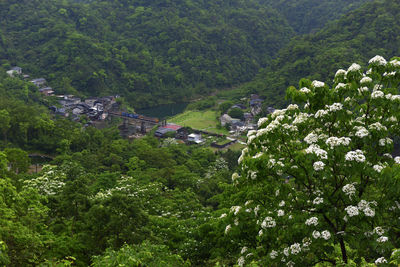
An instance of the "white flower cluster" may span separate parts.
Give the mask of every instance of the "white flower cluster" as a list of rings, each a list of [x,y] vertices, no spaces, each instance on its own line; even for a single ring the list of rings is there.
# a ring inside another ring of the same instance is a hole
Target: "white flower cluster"
[[[380,66],[384,66],[388,63],[387,62],[382,56],[377,55],[369,60],[369,64],[372,64]]]
[[[345,160],[348,161],[353,161],[360,162],[360,163],[365,161],[365,157],[362,151],[360,150],[357,150],[353,151],[349,151],[345,156]]]
[[[396,67],[400,67],[400,61],[396,59],[392,60],[389,62],[392,66]]]
[[[394,158],[395,165],[396,164],[400,164],[400,157],[398,156]]]
[[[309,133],[304,139],[304,141],[308,144],[313,144],[317,142],[318,142],[318,134],[317,134],[313,132]]]
[[[343,104],[339,103],[335,103],[331,105],[329,106],[330,105],[326,105],[326,107],[330,112],[334,112],[337,111],[342,110],[343,106]]]
[[[225,234],[226,234],[230,231],[231,227],[230,223],[229,225],[226,226],[225,230]]]
[[[369,91],[368,87],[362,87],[358,88],[358,92],[361,96],[364,92],[369,92]]]
[[[369,132],[365,127],[361,126],[355,126],[354,128],[356,131],[355,136],[360,137],[358,138],[362,138],[365,137],[369,135]]]
[[[300,113],[296,115],[294,120],[293,120],[292,124],[296,125],[306,122],[308,118],[308,114],[306,113]]]
[[[387,130],[386,126],[382,125],[380,122],[376,122],[374,123],[370,125],[369,124],[369,128],[368,126],[369,130],[383,131],[387,131]]]
[[[311,85],[312,87],[316,88],[320,88],[325,86],[325,83],[320,81],[314,80]]]
[[[335,77],[342,76],[346,76],[347,72],[345,70],[341,69],[340,69],[336,72]]]
[[[241,209],[241,206],[233,206],[230,208],[230,212],[233,212],[235,216],[238,214]]]
[[[372,92],[371,97],[373,99],[384,98],[385,96],[383,92],[379,90],[375,90],[377,91]]]
[[[313,200],[313,204],[316,205],[323,203],[323,198],[319,197],[317,197]]]
[[[314,239],[317,239],[321,237],[326,240],[330,239],[331,235],[329,231],[327,230],[322,231],[320,234],[320,232],[315,230],[316,231],[313,231],[312,235]]]
[[[314,117],[317,118],[321,118],[327,115],[328,115],[328,111],[326,110],[319,110],[315,113]]]
[[[304,87],[299,90],[299,91],[306,94],[311,93],[311,90],[305,87]]]
[[[347,72],[355,72],[360,70],[361,68],[362,67],[358,64],[354,63],[348,68]]]
[[[326,144],[332,149],[335,147],[342,145],[344,146],[348,146],[350,144],[351,140],[349,137],[339,137],[341,138],[335,137],[330,137],[326,140]]]
[[[337,90],[341,89],[345,89],[347,85],[343,83],[338,83],[335,88]]]
[[[318,161],[314,163],[313,166],[313,167],[315,171],[320,171],[324,169],[325,165],[322,161]]]
[[[278,256],[278,252],[274,250],[273,249],[270,253],[270,258],[273,259],[274,259]]]
[[[370,77],[366,76],[364,77],[360,80],[360,84],[364,84],[371,83],[373,81]]]
[[[381,164],[377,164],[373,166],[373,169],[377,172],[379,173],[386,167]]]
[[[285,215],[285,212],[284,211],[280,209],[280,210],[277,211],[277,216],[281,217]]]
[[[307,219],[305,223],[306,225],[311,226],[309,225],[314,225],[314,226],[318,225],[318,218],[316,217],[312,217],[308,219]]]
[[[383,138],[379,140],[379,144],[380,146],[384,146],[389,145],[393,143],[393,140],[389,138]]]
[[[308,154],[314,154],[318,157],[322,159],[327,159],[327,152],[319,147],[318,145],[314,144],[311,145],[304,151]]]
[[[263,117],[259,119],[257,124],[259,128],[260,127],[263,126],[261,125],[268,121],[268,118],[264,117]],[[250,134],[250,131],[249,132]]]
[[[382,236],[385,232],[385,231],[382,227],[378,226],[379,227],[375,227],[373,231],[373,233],[377,234],[378,236]]]
[[[301,251],[301,245],[299,243],[295,243],[290,246],[290,250],[291,254],[296,255],[300,253]]]
[[[355,195],[356,191],[356,189],[354,183],[350,183],[352,184],[347,184],[344,186],[343,186],[342,190],[345,194],[351,198],[351,197]]]
[[[376,241],[380,243],[383,243],[388,241],[388,237],[384,236],[380,236],[379,239],[378,237]]]
[[[322,231],[321,235],[323,239],[327,240],[330,239],[331,235],[329,231],[327,230],[323,231]]]
[[[349,206],[345,208],[345,210],[349,216],[350,217],[356,216],[359,215],[359,211],[357,206]]]
[[[378,258],[376,261],[375,259],[375,264],[382,264],[387,263],[387,260],[383,257]]]
[[[263,221],[261,225],[262,228],[264,229],[268,228],[272,228],[276,226],[276,224],[275,220],[271,217],[266,217]]]

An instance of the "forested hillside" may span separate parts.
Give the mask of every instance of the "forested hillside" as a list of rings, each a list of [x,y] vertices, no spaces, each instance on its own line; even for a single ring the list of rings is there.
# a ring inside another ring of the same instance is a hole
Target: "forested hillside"
[[[370,2],[373,0],[339,0],[335,1],[329,0],[259,0],[262,4],[270,6],[274,8],[288,20],[289,24],[297,33],[302,34],[314,32],[321,28],[331,21],[339,18],[350,11],[356,9],[366,2]]]
[[[91,1],[87,3],[68,1],[4,1],[0,2],[1,48],[2,64],[18,65],[36,76],[46,76],[58,93],[81,93],[86,95],[109,94],[121,94],[137,107],[152,105],[173,101],[185,100],[196,94],[204,94],[217,87],[227,87],[250,80],[261,66],[265,66],[283,45],[288,42],[292,32],[285,19],[277,12],[270,8],[262,6],[255,1],[229,1],[209,2],[187,1]]]
[[[363,62],[377,54],[388,57],[400,54],[400,15],[400,2],[393,0],[376,1],[350,13],[338,21],[326,27],[317,33],[294,38],[287,47],[283,48],[271,65],[260,72],[255,80],[243,87],[247,90],[261,92],[267,99],[267,104],[280,106],[283,102],[286,88],[290,85],[296,85],[302,77],[321,80],[331,80],[336,70],[348,66],[353,62]]]

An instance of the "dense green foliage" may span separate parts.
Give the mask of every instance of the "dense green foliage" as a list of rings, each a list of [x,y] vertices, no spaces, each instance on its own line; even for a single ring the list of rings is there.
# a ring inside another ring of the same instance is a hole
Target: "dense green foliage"
[[[250,80],[257,72],[259,68],[266,65],[283,45],[289,41],[292,31],[282,16],[272,9],[262,6],[255,1],[228,1],[210,2],[188,1],[151,2],[147,1],[104,1],[98,0],[87,3],[72,3],[68,1],[4,1],[0,2],[1,47],[0,52],[1,63],[17,64],[33,75],[46,77],[57,92],[81,93],[88,95],[121,94],[137,107],[187,99],[197,94],[203,95],[215,87],[224,87]]]
[[[370,0],[338,0],[334,1],[330,0],[259,0],[261,3],[266,4],[276,9],[287,19],[290,26],[298,33],[311,33],[321,28],[331,21],[339,18],[343,15],[361,6],[364,3],[372,1]]]
[[[294,38],[289,45],[281,50],[276,60],[268,67],[259,73],[254,81],[244,86],[244,90],[258,92],[266,97],[266,104],[282,106],[286,88],[290,85],[297,85],[299,80],[303,78],[331,81],[336,70],[348,66],[353,62],[365,62],[377,54],[387,57],[400,54],[400,15],[400,2],[393,0],[383,0],[368,4],[348,14],[340,20],[329,25],[316,34]]]

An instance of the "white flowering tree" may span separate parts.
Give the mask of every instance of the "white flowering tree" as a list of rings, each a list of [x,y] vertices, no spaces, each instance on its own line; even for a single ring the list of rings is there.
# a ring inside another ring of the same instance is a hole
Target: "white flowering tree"
[[[353,64],[346,70],[337,70],[332,87],[320,81],[300,80],[300,89],[288,88],[287,95],[301,106],[292,103],[285,109],[276,111],[258,122],[259,130],[248,132],[248,147],[243,150],[240,159],[240,173],[233,174],[232,179],[239,192],[229,214],[221,220],[228,220],[225,234],[235,238],[242,248],[238,262],[239,266],[254,262],[266,266],[293,266],[328,265],[346,263],[360,264],[365,263],[385,264],[389,259],[393,247],[399,247],[400,225],[400,158],[392,153],[399,134],[400,108],[399,84],[400,80],[400,58],[395,58],[388,62],[379,55],[370,60],[368,70],[364,74],[359,64]]]

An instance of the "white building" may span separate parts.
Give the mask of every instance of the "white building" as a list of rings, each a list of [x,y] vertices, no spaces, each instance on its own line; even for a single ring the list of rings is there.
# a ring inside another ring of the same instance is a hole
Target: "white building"
[[[190,142],[196,142],[194,143],[199,144],[203,142],[202,138],[200,134],[196,134],[192,133],[193,134],[188,135],[188,139],[186,139]]]

